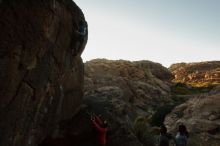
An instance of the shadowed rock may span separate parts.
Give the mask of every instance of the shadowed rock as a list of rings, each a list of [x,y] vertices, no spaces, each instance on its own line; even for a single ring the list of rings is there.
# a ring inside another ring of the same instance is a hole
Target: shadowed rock
[[[141,143],[139,138],[135,134],[134,122],[137,117],[143,117],[150,118],[155,112],[159,107],[172,102],[170,95],[170,82],[172,79],[172,75],[169,70],[164,67],[158,63],[156,63],[149,61],[138,61],[130,62],[132,61],[119,60],[115,61],[103,59],[94,59],[96,60],[89,61],[85,63],[85,89],[84,102],[88,107],[87,109],[96,113],[97,114],[102,114],[109,122],[109,127],[108,146],[118,146],[122,145],[131,146],[152,145],[148,143]]]
[[[196,135],[196,136],[201,139],[197,141],[201,143],[201,145],[206,145],[210,144],[214,146],[217,142],[216,146],[219,145],[220,135],[220,86],[219,86],[215,88],[210,92],[205,94],[202,94],[196,95],[192,98],[191,98],[186,102],[174,108],[174,110],[166,117],[165,122],[169,131],[177,131],[178,125],[182,124],[186,125],[191,135]],[[193,140],[193,137],[191,136],[189,140]]]
[[[59,134],[59,128],[58,123],[62,120],[70,119],[74,115],[82,100],[83,90],[83,64],[80,55],[84,48],[87,40],[87,35],[81,49],[77,48],[77,42],[78,36],[75,32],[78,28],[79,22],[84,19],[83,14],[76,4],[70,0],[36,0],[32,1],[26,0],[2,0],[0,4],[0,66],[1,70],[0,75],[0,127],[1,131],[0,138],[0,145],[5,146],[15,146],[37,145],[44,139],[46,135],[50,135]]]

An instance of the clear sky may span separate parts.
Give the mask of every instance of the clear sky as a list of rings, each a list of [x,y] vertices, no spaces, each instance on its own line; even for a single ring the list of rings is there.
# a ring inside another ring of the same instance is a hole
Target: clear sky
[[[149,60],[160,63],[167,67],[173,63],[182,62],[194,62],[205,61],[220,60],[220,0],[74,0],[78,6],[82,9],[89,26],[89,38],[87,46],[82,55],[83,60],[86,61],[97,58],[117,59],[134,60]]]

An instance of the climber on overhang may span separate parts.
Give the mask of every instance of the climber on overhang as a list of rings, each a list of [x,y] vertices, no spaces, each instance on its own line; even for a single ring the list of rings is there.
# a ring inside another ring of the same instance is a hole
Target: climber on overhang
[[[82,21],[82,19],[79,23],[79,29],[78,33],[83,37],[87,34],[87,22],[86,21]]]
[[[100,116],[98,116],[94,115],[96,116],[91,116],[91,120],[94,127],[97,131],[98,133],[98,142],[99,146],[104,146],[106,145],[106,141],[107,127],[107,122],[106,120],[102,120]]]
[[[87,41],[88,35],[88,26],[86,21],[82,20],[80,20],[78,26],[78,30],[75,31],[75,32],[77,35],[77,40],[78,40],[76,44],[76,46],[74,49],[73,47],[72,54],[75,56],[79,54],[80,56],[81,54],[82,53]]]

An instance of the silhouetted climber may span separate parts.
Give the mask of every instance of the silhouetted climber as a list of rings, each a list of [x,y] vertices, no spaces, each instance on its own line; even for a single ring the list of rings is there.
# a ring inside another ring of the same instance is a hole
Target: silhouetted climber
[[[165,126],[161,126],[160,129],[160,133],[159,142],[158,146],[169,146],[169,140],[167,132],[167,128]]]
[[[175,139],[175,146],[186,146],[187,144],[187,139],[189,136],[188,132],[185,125],[181,124],[180,126],[179,124],[179,131],[176,136]]]
[[[86,21],[81,20],[78,25],[78,30],[75,31],[75,32],[77,35],[78,43],[77,41],[76,46],[72,51],[72,53],[74,56],[78,54],[81,55],[81,53],[82,53],[87,41],[88,35],[88,26]]]
[[[98,142],[99,146],[105,146],[106,144],[106,140],[107,126],[107,122],[108,121],[104,120],[105,121],[101,120],[100,116],[91,116],[91,120],[94,127],[97,131],[98,133]]]

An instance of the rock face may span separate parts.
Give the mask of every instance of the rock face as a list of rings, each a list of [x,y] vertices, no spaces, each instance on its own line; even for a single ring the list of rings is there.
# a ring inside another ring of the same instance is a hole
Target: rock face
[[[62,120],[70,119],[75,113],[81,103],[83,94],[83,64],[80,55],[85,46],[87,39],[87,33],[81,47],[77,46],[78,40],[78,35],[76,32],[79,28],[79,22],[84,21],[84,17],[81,11],[72,0],[36,0],[32,1],[26,0],[0,0],[0,7],[0,69],[1,67],[0,79],[1,83],[0,88],[0,127],[1,131],[0,138],[0,145],[5,146],[25,146],[29,145],[33,146],[37,145],[44,139],[46,135],[50,135],[59,133],[59,122]]]
[[[210,85],[215,85],[220,83],[220,61],[211,61],[213,62],[208,62],[190,63],[180,63],[171,65],[171,67],[169,68],[171,71],[175,76],[174,82],[180,82],[190,84],[197,86]]]
[[[166,116],[164,124],[167,125],[169,131],[176,132],[179,124],[185,124],[190,132],[189,145],[199,145],[204,146],[209,145],[216,146],[220,145],[219,141],[220,139],[220,114],[219,116],[220,110],[220,92],[219,88],[220,80],[220,61],[213,61],[209,62],[190,63],[188,64],[184,63],[180,63],[172,65],[169,69],[175,77],[174,82],[179,82],[184,84],[177,84],[182,87],[177,89],[183,93],[185,87],[191,90],[195,90],[194,94],[190,95],[187,101],[174,108],[172,112]],[[209,93],[201,93],[205,91]]]
[[[191,136],[192,135],[197,135],[199,138],[198,142],[200,142],[200,145],[204,146],[209,144],[215,146],[220,145],[219,140],[220,142],[220,87],[218,86],[210,92],[206,94],[203,94],[197,95],[193,98],[189,99],[188,101],[176,107],[172,112],[172,113],[167,116],[165,120],[165,124],[167,125],[169,131],[176,131],[179,124],[185,124],[189,130]]]
[[[164,67],[159,64],[148,61],[142,61],[132,62],[120,60],[118,61],[113,61],[102,59],[93,60],[85,63],[85,97],[92,95],[97,94],[97,95],[101,93],[105,95],[112,93],[111,95],[114,100],[121,100],[132,105],[139,109],[144,109],[150,113],[150,109],[154,109],[155,107],[160,106],[157,102],[161,100],[161,104],[165,103],[170,100],[168,96],[170,89],[170,81],[172,77],[171,73]]]
[[[135,119],[140,116],[149,117],[155,112],[157,108],[171,101],[169,94],[170,90],[170,82],[172,79],[172,74],[166,68],[159,64],[148,61],[140,61],[134,62],[126,61],[122,60],[114,61],[103,59],[97,59],[85,63],[85,92],[84,101],[87,106],[87,110],[94,112],[97,114],[101,114],[109,120],[109,125],[110,134],[108,138],[108,144],[114,146],[126,145],[127,146],[140,146],[142,145],[139,140],[134,133],[133,124]]]

